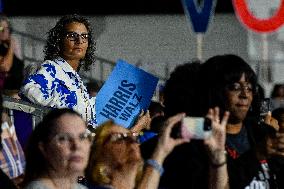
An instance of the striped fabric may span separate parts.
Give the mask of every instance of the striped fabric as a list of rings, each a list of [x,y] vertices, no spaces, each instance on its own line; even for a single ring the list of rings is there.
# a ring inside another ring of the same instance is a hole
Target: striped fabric
[[[3,122],[1,126],[2,128],[2,136],[1,134],[2,139],[2,143],[3,147],[2,151],[0,151],[0,167],[4,173],[8,175],[10,178],[14,178],[19,176],[24,173],[25,161],[24,153],[20,144],[17,138],[14,125],[10,127],[7,122]]]

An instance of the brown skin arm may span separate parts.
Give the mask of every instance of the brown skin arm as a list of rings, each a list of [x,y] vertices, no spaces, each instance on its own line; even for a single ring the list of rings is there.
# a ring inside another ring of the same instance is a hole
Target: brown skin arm
[[[229,187],[229,179],[227,170],[226,155],[225,151],[226,131],[226,127],[229,117],[229,112],[225,112],[225,113],[221,121],[219,119],[219,108],[215,107],[217,108],[211,109],[209,109],[207,116],[212,122],[212,134],[209,138],[204,140],[205,145],[207,149],[209,157],[209,189],[228,189]]]
[[[13,63],[14,45],[13,41],[11,39],[7,54],[4,56],[0,56],[0,72],[8,72],[11,68]]]

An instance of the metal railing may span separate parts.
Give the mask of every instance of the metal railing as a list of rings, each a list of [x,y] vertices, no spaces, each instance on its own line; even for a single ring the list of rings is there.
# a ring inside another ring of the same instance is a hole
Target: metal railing
[[[27,113],[32,115],[32,124],[33,128],[41,121],[45,114],[49,112],[52,109],[50,108],[34,104],[21,100],[17,99],[4,95],[2,95],[3,101],[3,108],[5,108],[9,110],[10,111],[16,110]],[[11,113],[10,116],[13,122],[14,116],[13,118],[13,113]]]

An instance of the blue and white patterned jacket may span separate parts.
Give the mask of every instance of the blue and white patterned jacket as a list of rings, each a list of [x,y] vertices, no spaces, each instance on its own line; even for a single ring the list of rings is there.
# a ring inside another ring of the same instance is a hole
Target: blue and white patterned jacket
[[[20,92],[20,96],[23,96],[33,103],[45,106],[56,108],[69,108],[74,110],[81,114],[83,118],[88,122],[88,124],[93,126],[93,127],[97,126],[96,122],[95,105],[95,97],[90,97],[84,84],[77,72],[62,58],[59,58],[52,61],[47,59],[36,72],[28,77],[24,82],[21,88]]]

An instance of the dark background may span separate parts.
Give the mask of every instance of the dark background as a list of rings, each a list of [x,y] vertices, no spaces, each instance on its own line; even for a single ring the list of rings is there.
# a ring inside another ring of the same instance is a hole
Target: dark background
[[[44,16],[61,15],[73,13],[76,13],[88,15],[104,15],[127,14],[184,14],[183,9],[181,4],[181,0],[2,0],[3,6],[3,12],[10,16]],[[233,10],[231,0],[218,0],[216,6],[215,13],[233,13]]]

